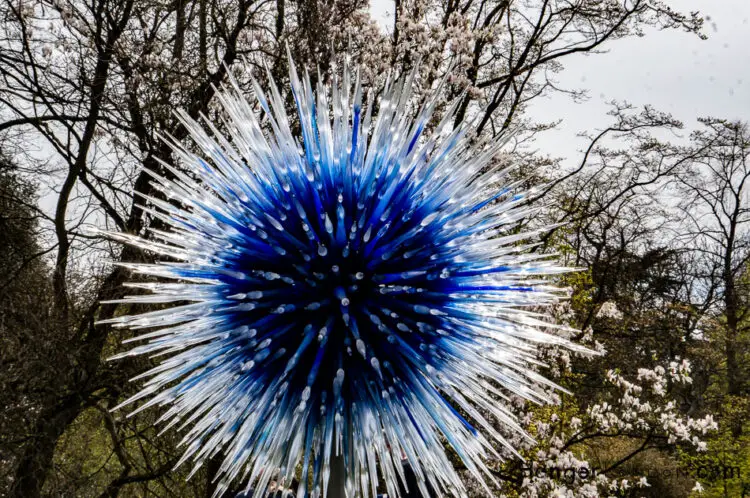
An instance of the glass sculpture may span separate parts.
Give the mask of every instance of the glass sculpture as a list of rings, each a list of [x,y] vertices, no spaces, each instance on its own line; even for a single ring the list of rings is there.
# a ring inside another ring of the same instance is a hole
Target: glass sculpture
[[[419,106],[411,94],[415,73],[387,82],[378,99],[363,90],[358,72],[345,67],[327,86],[318,81],[315,92],[307,72],[301,79],[290,61],[291,92],[297,113],[288,116],[284,98],[269,76],[270,94],[253,80],[255,103],[248,102],[233,79],[217,94],[223,116],[220,125],[178,114],[194,142],[192,149],[168,137],[178,166],[164,163],[161,170],[150,172],[159,195],[145,198],[146,209],[166,229],[152,229],[148,238],[122,233],[111,236],[164,258],[156,264],[122,263],[134,273],[152,278],[128,286],[150,292],[126,297],[119,302],[158,304],[158,310],[107,320],[116,326],[143,330],[139,345],[119,356],[148,355],[160,359],[159,365],[138,376],[144,388],[122,405],[144,400],[133,413],[161,405],[160,425],[184,431],[182,463],[192,459],[197,470],[207,459],[221,456],[218,496],[233,482],[243,482],[259,496],[271,481],[299,481],[297,497],[326,497],[333,459],[344,459],[346,497],[373,497],[380,488],[398,497],[404,461],[412,468],[423,496],[466,496],[466,491],[446,451],[448,445],[481,483],[494,480],[485,459],[499,457],[498,444],[514,450],[499,429],[522,432],[511,410],[501,403],[510,393],[537,402],[548,401],[544,388],[554,385],[536,372],[536,347],[541,344],[572,345],[550,330],[538,307],[558,302],[564,294],[544,277],[567,270],[522,243],[534,234],[517,232],[518,221],[535,215],[497,157],[504,141],[478,140],[471,122],[453,126],[460,98],[435,117],[442,91],[434,88]]]

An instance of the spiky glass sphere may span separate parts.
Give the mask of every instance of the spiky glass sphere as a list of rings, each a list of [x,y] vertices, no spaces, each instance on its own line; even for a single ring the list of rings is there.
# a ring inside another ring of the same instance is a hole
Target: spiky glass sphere
[[[538,386],[550,383],[532,371],[536,345],[567,342],[542,330],[547,324],[528,308],[556,302],[560,294],[539,277],[564,270],[516,244],[529,236],[512,231],[518,220],[533,213],[507,183],[506,173],[493,158],[503,143],[471,144],[469,124],[453,127],[457,103],[448,109],[429,134],[425,133],[439,99],[437,90],[419,110],[410,99],[413,76],[386,85],[373,118],[373,98],[363,107],[359,76],[353,84],[349,69],[328,88],[319,83],[314,93],[307,74],[301,81],[292,65],[291,84],[302,141],[296,139],[281,96],[272,81],[268,97],[255,82],[256,110],[244,98],[233,81],[220,95],[226,137],[208,121],[201,125],[180,113],[200,154],[170,141],[181,168],[163,164],[165,174],[152,173],[161,198],[147,198],[152,212],[169,230],[153,230],[150,239],[121,233],[115,238],[169,258],[157,264],[125,264],[136,273],[158,278],[157,282],[128,284],[152,293],[126,297],[124,303],[178,303],[155,311],[108,320],[118,326],[150,330],[134,339],[147,341],[122,355],[160,355],[160,365],[138,377],[147,379],[141,392],[123,404],[149,397],[136,411],[155,405],[166,407],[160,422],[185,429],[183,461],[193,459],[197,468],[207,459],[221,454],[219,495],[234,479],[243,479],[260,495],[271,480],[299,479],[298,496],[326,496],[332,460],[344,458],[347,497],[374,496],[379,486],[398,497],[404,458],[415,472],[423,496],[467,495],[446,453],[446,442],[481,483],[492,478],[483,460],[498,455],[494,443],[509,446],[495,425],[521,431],[513,416],[498,400],[511,393],[536,401],[546,400]]]

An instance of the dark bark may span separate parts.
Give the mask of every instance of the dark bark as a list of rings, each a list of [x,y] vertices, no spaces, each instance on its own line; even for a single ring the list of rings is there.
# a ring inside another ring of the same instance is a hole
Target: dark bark
[[[200,69],[202,73],[208,72],[207,71],[207,0],[199,0],[199,57]]]
[[[27,443],[26,449],[20,458],[15,475],[15,479],[9,493],[9,497],[28,498],[39,497],[51,466],[57,441],[67,428],[80,413],[81,398],[75,396],[71,396],[43,409],[35,423],[31,441]]]
[[[173,54],[173,58],[177,61],[181,61],[183,54],[185,39],[186,24],[185,9],[185,5],[183,0],[176,0],[176,19],[175,36]]]
[[[724,304],[726,320],[725,351],[727,386],[727,396],[738,397],[742,395],[742,387],[740,367],[738,359],[738,338],[740,305],[738,301],[736,280],[733,268],[735,258],[734,253],[737,224],[737,214],[736,209],[729,221],[729,228],[725,247],[722,276],[724,287]],[[738,438],[742,435],[744,420],[736,419],[731,421],[730,427],[733,437]],[[741,206],[738,202],[737,209]]]

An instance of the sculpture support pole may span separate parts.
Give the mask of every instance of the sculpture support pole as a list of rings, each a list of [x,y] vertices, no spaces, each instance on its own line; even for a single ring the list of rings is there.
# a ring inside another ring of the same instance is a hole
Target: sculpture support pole
[[[331,457],[330,472],[330,477],[328,486],[328,490],[326,498],[345,498],[346,494],[345,490],[346,484],[346,469],[343,455],[338,455],[333,454]]]

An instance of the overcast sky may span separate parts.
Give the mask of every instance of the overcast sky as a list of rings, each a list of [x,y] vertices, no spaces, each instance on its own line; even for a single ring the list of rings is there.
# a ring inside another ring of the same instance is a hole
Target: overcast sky
[[[688,130],[697,127],[696,118],[703,116],[750,120],[750,0],[674,0],[669,4],[682,11],[699,11],[706,17],[705,30],[708,40],[700,40],[695,35],[674,31],[649,31],[644,38],[631,38],[611,42],[607,53],[587,56],[575,55],[564,59],[565,70],[556,76],[561,85],[567,88],[584,88],[589,90],[589,99],[581,103],[572,102],[568,96],[560,95],[551,98],[537,99],[530,110],[531,116],[541,121],[563,120],[558,129],[547,133],[536,142],[541,152],[575,161],[584,142],[575,135],[582,131],[594,131],[608,124],[608,100],[625,100],[637,106],[650,104],[684,122]],[[389,32],[393,30],[393,2],[389,0],[371,0],[372,13]]]

